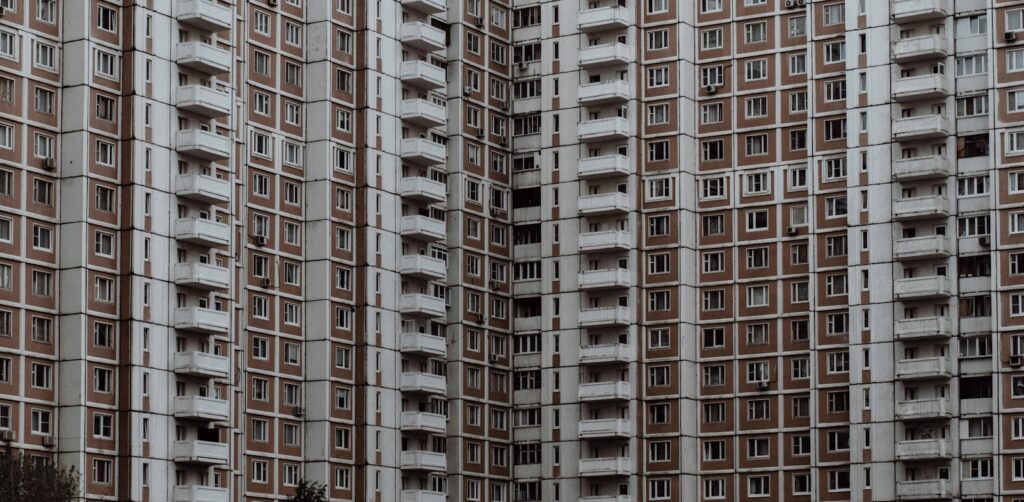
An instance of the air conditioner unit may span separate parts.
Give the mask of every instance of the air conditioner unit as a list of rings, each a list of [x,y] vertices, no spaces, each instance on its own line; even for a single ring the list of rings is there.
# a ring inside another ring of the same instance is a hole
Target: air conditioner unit
[[[0,432],[0,441],[13,441],[15,437],[14,431],[10,430],[4,430]]]
[[[476,131],[475,136],[478,138],[484,138],[484,136],[485,134],[483,129],[482,128],[478,128]]]
[[[45,438],[44,436],[42,443],[44,447],[52,447],[56,446],[57,442],[56,438],[52,436],[46,436]]]
[[[769,381],[765,380],[761,381],[760,380],[757,384],[758,389],[764,391],[769,389],[769,385],[770,385]]]
[[[1017,36],[1016,32],[1008,31],[1004,33],[1004,41],[1008,42],[1012,42],[1017,40]]]
[[[491,352],[489,359],[490,363],[494,363],[498,362],[499,358],[498,354],[492,353]]]
[[[263,288],[269,288],[272,286],[272,282],[270,278],[265,277],[261,279],[260,283]]]
[[[304,415],[304,408],[301,406],[294,406],[292,411],[292,415],[298,417],[303,417]]]
[[[267,237],[262,235],[255,235],[253,241],[254,239],[254,243],[258,246],[265,246],[267,243]]]
[[[481,18],[477,18],[475,22],[475,26],[479,28],[482,28],[484,25],[483,19]]]
[[[492,207],[491,209],[490,207],[490,215],[493,216],[497,216],[499,212],[498,209]],[[492,288],[494,287],[492,284]]]
[[[705,92],[710,95],[712,95],[716,94],[718,87],[717,85],[710,84],[705,86]]]
[[[798,233],[798,229],[795,227],[794,227],[790,226],[792,227],[787,227],[787,229],[786,231],[788,235],[797,235]]]
[[[991,245],[991,238],[988,236],[983,236],[979,238],[979,244],[982,246],[987,247]]]
[[[509,103],[506,101],[502,101],[500,104],[500,109],[504,111],[508,111],[510,108]]]
[[[57,165],[56,159],[53,157],[47,157],[44,164],[47,170],[55,170]]]
[[[522,61],[518,63],[518,68],[521,70],[525,70],[527,67],[527,63]]]
[[[470,96],[473,94],[474,90],[471,86],[465,86],[463,92],[465,97],[466,96]]]
[[[796,0],[786,0],[785,5],[786,8],[794,8],[798,5],[796,5]]]
[[[491,280],[489,283],[491,289],[496,289],[500,288],[501,284],[499,281],[495,280]]]
[[[278,5],[278,0],[267,0],[268,6],[273,7],[277,7]]]

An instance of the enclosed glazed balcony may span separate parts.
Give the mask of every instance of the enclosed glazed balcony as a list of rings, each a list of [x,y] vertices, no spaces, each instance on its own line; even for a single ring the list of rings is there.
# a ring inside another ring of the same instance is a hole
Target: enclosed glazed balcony
[[[623,268],[614,268],[613,269],[587,270],[578,274],[578,285],[581,290],[590,290],[616,288],[628,288],[632,284],[631,271]]]
[[[401,452],[400,461],[400,465],[401,469],[406,470],[442,472],[446,470],[447,461],[445,453],[422,450],[409,450]]]
[[[577,24],[579,32],[591,32],[626,28],[630,23],[630,15],[628,7],[617,5],[585,9],[579,11],[577,17]]]
[[[439,143],[434,142],[425,138],[406,138],[401,141],[401,156],[402,160],[423,165],[438,164],[444,162],[446,158],[446,147]]]
[[[895,119],[893,123],[893,136],[896,141],[915,141],[948,137],[952,131],[951,122],[945,115],[935,114],[901,118]]]
[[[897,379],[906,381],[911,380],[933,379],[950,378],[950,372],[947,366],[948,364],[945,357],[931,357],[927,358],[905,359],[897,361],[896,370],[896,375]]]
[[[924,196],[898,199],[893,202],[893,218],[898,221],[933,218],[948,217],[949,213],[949,203],[945,196],[941,195],[928,195]]]
[[[425,255],[405,255],[401,257],[400,264],[400,273],[405,276],[408,276],[426,280],[436,280],[446,278],[447,268],[444,260]]]
[[[581,383],[578,387],[578,397],[580,401],[595,401],[628,400],[631,398],[631,384],[627,381],[616,381],[609,381]]]
[[[584,158],[580,159],[578,165],[578,177],[582,179],[590,179],[619,176],[625,176],[631,173],[629,158],[624,155],[613,154],[601,156]]]
[[[897,340],[904,341],[921,340],[939,338],[947,338],[951,336],[950,320],[946,317],[926,317],[924,318],[917,318],[897,320],[895,323],[894,333]]]
[[[402,431],[433,433],[436,434],[445,434],[447,426],[447,417],[440,414],[421,412],[402,412],[400,418],[400,427]]]
[[[400,66],[400,80],[404,83],[429,90],[440,89],[446,87],[446,77],[445,70],[429,62],[420,60],[403,61]]]
[[[946,75],[938,73],[929,74],[902,78],[897,79],[894,83],[892,93],[894,100],[899,102],[941,98],[949,95],[949,80]]]
[[[606,458],[589,458],[579,459],[579,472],[580,476],[588,477],[605,476],[628,476],[630,473],[630,457],[608,457]]]
[[[230,363],[228,357],[200,351],[175,352],[173,360],[175,374],[209,378],[225,378],[229,376],[230,372]]]
[[[183,110],[207,117],[219,117],[231,114],[232,98],[229,93],[220,91],[211,87],[196,84],[177,87],[175,91],[176,106],[179,110]]]
[[[405,22],[400,27],[400,40],[402,44],[424,51],[431,52],[440,50],[445,48],[445,33],[441,30],[421,21]]]
[[[580,364],[626,363],[632,361],[634,350],[629,344],[617,343],[609,344],[590,345],[580,348],[579,359]]]
[[[177,0],[177,18],[178,22],[210,32],[216,32],[230,29],[232,25],[233,15],[230,7],[217,3],[211,0]]]
[[[190,396],[176,396],[173,401],[174,413],[175,418],[196,420],[215,421],[223,422],[228,420],[230,411],[230,403],[226,400],[212,398],[195,395]]]
[[[174,329],[191,331],[209,334],[222,334],[227,333],[230,322],[230,318],[228,312],[205,308],[197,307],[181,307],[175,309],[174,320]]]
[[[542,326],[542,320],[541,316],[525,316],[521,317],[515,317],[513,320],[513,327],[515,331],[520,332],[540,331]]]
[[[230,72],[232,65],[232,56],[230,51],[198,41],[178,42],[176,49],[176,61],[178,65],[197,71],[212,75]]]
[[[578,64],[580,67],[587,68],[610,65],[611,66],[629,64],[633,59],[632,49],[626,44],[618,42],[610,43],[590,46],[580,49],[578,56]]]
[[[447,494],[442,492],[423,490],[402,490],[400,494],[400,502],[447,502]]]
[[[447,118],[446,108],[442,106],[427,100],[418,98],[403,100],[400,105],[400,117],[405,122],[429,128],[445,125]]]
[[[446,377],[424,372],[403,372],[400,376],[400,390],[403,392],[412,392],[444,395],[447,391]]]
[[[432,356],[442,356],[446,354],[446,339],[442,337],[433,335],[426,333],[402,333],[400,337],[400,351],[404,353],[408,353]]]
[[[620,306],[612,307],[588,308],[579,310],[579,325],[582,327],[591,327],[621,325],[630,325],[630,311],[628,307]]]
[[[893,45],[893,53],[892,58],[894,63],[902,63],[942,58],[946,57],[949,53],[948,43],[945,36],[941,34],[929,34],[921,36],[897,40]]]
[[[229,226],[223,223],[207,219],[196,217],[176,219],[174,227],[175,234],[174,237],[179,241],[209,247],[227,246],[230,241],[230,230]]]
[[[949,297],[951,293],[951,289],[950,280],[945,276],[929,276],[925,277],[902,278],[895,281],[895,296],[897,300],[911,300],[935,298]]]
[[[891,15],[894,22],[899,23],[905,23],[916,22],[931,19],[938,19],[946,17],[949,13],[949,0],[892,0],[891,7]]]
[[[945,479],[931,479],[929,480],[909,480],[897,481],[896,494],[898,500],[952,500],[953,494],[950,481]]]
[[[626,101],[630,98],[630,86],[628,81],[619,79],[601,82],[581,84],[578,90],[578,100],[581,105],[592,105]]]
[[[402,178],[400,184],[400,194],[403,198],[431,204],[445,201],[447,197],[447,190],[444,183],[420,176],[408,176]]]
[[[413,293],[409,294],[402,294],[400,298],[400,309],[402,314],[423,316],[430,317],[440,317],[444,315],[445,311],[445,304],[444,299],[431,295],[420,293]]]
[[[609,231],[586,232],[579,234],[579,249],[583,252],[599,252],[629,249],[634,239],[628,231],[622,230],[607,230]]]
[[[629,212],[630,202],[628,194],[616,191],[604,193],[580,196],[578,200],[578,213],[585,215],[589,215],[619,213],[624,213]]]
[[[175,264],[174,272],[174,281],[176,285],[186,287],[205,290],[223,290],[228,288],[230,284],[230,271],[226,268],[220,267],[209,263],[193,262]]]
[[[947,459],[951,457],[951,445],[949,439],[938,438],[936,439],[929,439],[907,440],[897,442],[896,447],[896,459],[902,461],[925,460],[930,460]]]
[[[425,215],[408,215],[401,218],[401,235],[427,241],[434,241],[446,239],[446,231],[445,222]]]
[[[223,465],[228,463],[229,455],[229,445],[225,443],[195,440],[180,440],[173,443],[173,458],[174,462],[190,463],[208,465]]]
[[[612,418],[610,419],[595,419],[581,420],[579,423],[579,437],[584,439],[607,438],[618,437],[623,438],[630,437],[630,420],[621,418]]]
[[[951,415],[950,405],[946,398],[934,398],[927,399],[904,401],[899,401],[896,412],[897,416],[900,420],[924,420],[949,418]]]
[[[180,485],[174,487],[173,494],[173,502],[229,502],[229,492],[227,488],[222,488],[209,486],[191,485]]]
[[[208,204],[224,203],[230,200],[231,192],[230,181],[207,175],[193,173],[174,175],[175,185],[175,194],[179,197]]]
[[[230,138],[212,132],[199,129],[185,129],[176,132],[176,149],[178,153],[212,161],[224,160],[230,158],[232,142]]]
[[[952,169],[952,163],[950,159],[944,155],[930,155],[918,157],[894,160],[894,178],[899,181],[905,181],[929,179],[944,178],[950,176]]]
[[[580,141],[590,142],[595,141],[606,141],[620,139],[624,139],[629,137],[629,123],[627,119],[623,117],[610,117],[606,118],[586,120],[579,124],[578,135]]]
[[[899,260],[915,260],[946,257],[950,255],[950,248],[948,236],[943,235],[932,235],[928,236],[897,239],[895,244],[894,253],[895,258]]]

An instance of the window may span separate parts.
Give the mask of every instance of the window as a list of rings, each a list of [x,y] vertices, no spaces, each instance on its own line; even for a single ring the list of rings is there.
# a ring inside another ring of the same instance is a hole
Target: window
[[[747,61],[745,64],[745,80],[749,81],[762,80],[766,79],[768,76],[767,72],[768,68],[766,59],[759,59],[757,60]]]
[[[824,21],[824,25],[828,26],[840,24],[845,24],[845,3],[837,3],[835,4],[826,5],[823,7]]]
[[[722,29],[713,29],[709,30],[706,30],[701,33],[701,48],[704,50],[718,49],[722,47],[723,43],[723,34]]]
[[[752,475],[747,478],[748,482],[747,491],[748,496],[753,497],[766,497],[770,495],[770,477],[765,475]]]
[[[767,40],[767,23],[762,21],[763,22],[755,22],[744,24],[744,31],[745,43],[750,44],[762,43]]]
[[[97,50],[95,54],[95,72],[102,77],[112,79],[116,79],[118,65],[117,56],[104,51]]]
[[[795,16],[788,19],[788,34],[790,38],[797,38],[806,36],[806,16]]]
[[[846,50],[846,46],[845,41],[840,41],[838,42],[828,43],[824,45],[824,55],[826,64],[840,63],[845,62]]]

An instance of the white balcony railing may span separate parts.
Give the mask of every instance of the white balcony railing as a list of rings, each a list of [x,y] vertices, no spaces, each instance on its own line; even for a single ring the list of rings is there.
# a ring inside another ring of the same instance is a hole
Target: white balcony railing
[[[896,493],[898,500],[926,500],[949,499],[953,496],[949,480],[943,479],[933,479],[929,480],[909,480],[897,481]]]
[[[418,60],[410,60],[401,63],[399,76],[402,81],[409,84],[428,89],[439,89],[446,86],[446,79],[445,70],[437,66],[426,61]]]
[[[631,345],[622,343],[613,343],[609,344],[591,345],[585,346],[580,349],[579,358],[581,364],[593,364],[613,362],[630,362],[633,358],[634,351]]]
[[[901,101],[927,99],[943,97],[949,94],[949,82],[948,78],[945,74],[937,73],[929,73],[929,74],[900,78],[894,82],[892,91],[893,97],[896,101]]]
[[[400,41],[405,45],[428,52],[437,51],[445,48],[445,33],[441,30],[421,21],[404,22],[400,27]]]
[[[184,129],[176,132],[176,151],[182,154],[188,155],[206,160],[215,161],[227,159],[231,156],[232,142],[230,138],[209,131],[198,129]]]
[[[894,254],[897,259],[919,259],[949,256],[950,252],[949,238],[944,235],[931,235],[929,236],[897,239],[894,248]]]
[[[625,476],[630,474],[630,457],[608,457],[606,458],[589,458],[579,459],[579,474],[582,476]]]
[[[896,368],[896,375],[898,379],[905,380],[924,379],[947,378],[951,375],[945,357],[930,357],[928,358],[906,359],[897,361]]]
[[[925,318],[916,318],[897,320],[895,323],[895,335],[898,340],[905,340],[935,338],[948,338],[951,333],[949,317],[927,317]]]
[[[425,138],[406,138],[401,141],[400,149],[402,159],[412,162],[423,164],[436,164],[444,162],[446,158],[446,150],[445,146]]]
[[[228,463],[229,453],[229,445],[225,443],[195,440],[181,440],[173,442],[173,456],[175,462],[194,463],[208,465],[223,465]]]
[[[195,307],[181,307],[174,310],[174,322],[175,329],[199,332],[211,334],[220,334],[227,333],[229,327],[230,319],[228,312],[205,308]]]
[[[403,121],[416,125],[429,128],[441,126],[447,122],[447,111],[445,107],[425,99],[416,98],[404,100],[400,103],[400,116]]]
[[[578,165],[578,176],[583,179],[597,178],[613,176],[625,176],[631,173],[629,158],[624,155],[614,154],[580,159]]]
[[[231,196],[230,182],[227,180],[197,173],[175,175],[175,194],[180,197],[205,203],[212,204],[228,202]]]
[[[630,133],[629,128],[629,122],[626,118],[617,116],[598,119],[592,119],[584,121],[579,125],[578,134],[580,141],[607,141],[607,140],[628,138]]]
[[[173,360],[175,373],[210,378],[226,378],[230,373],[230,362],[228,357],[201,351],[175,352]]]
[[[175,103],[177,108],[207,117],[219,117],[231,114],[232,100],[231,94],[203,85],[195,84],[178,87],[175,92],[176,99]]]
[[[174,413],[175,418],[192,419],[214,421],[228,421],[230,410],[230,403],[226,400],[200,396],[196,395],[190,396],[176,396],[173,401]]]
[[[606,103],[629,100],[630,95],[630,85],[628,81],[620,79],[608,81],[584,84],[580,85],[577,92],[579,103],[589,105]]]
[[[912,141],[945,137],[948,137],[952,131],[951,121],[944,115],[936,114],[899,118],[895,119],[893,123],[893,136],[896,141]]]
[[[578,280],[579,288],[586,290],[594,289],[623,288],[628,287],[632,284],[631,273],[629,269],[619,268],[612,269],[590,270],[584,271],[578,274]]]
[[[580,251],[588,252],[603,251],[618,249],[629,249],[634,239],[630,232],[623,230],[609,230],[607,231],[587,232],[579,234],[579,245]]]
[[[917,22],[928,19],[943,18],[949,14],[949,4],[948,0],[891,0],[891,15],[895,23]]]
[[[413,450],[411,451],[402,451],[400,458],[400,465],[402,469],[409,470],[442,471],[446,470],[447,464],[446,453],[420,450]]]
[[[197,71],[212,75],[230,72],[232,65],[232,56],[230,51],[205,43],[196,41],[179,42],[176,48],[176,60],[177,64]]]
[[[951,445],[948,439],[939,438],[935,439],[929,439],[907,440],[897,442],[896,447],[896,456],[897,460],[905,461],[910,460],[923,460],[949,458],[951,455]]]
[[[403,392],[419,392],[431,394],[446,394],[447,390],[447,386],[446,377],[424,372],[403,372],[400,376],[400,390]]]
[[[610,419],[599,419],[581,420],[579,423],[579,436],[582,438],[624,437],[629,437],[631,429],[629,420],[620,418],[612,418]]]
[[[425,215],[409,215],[402,217],[400,225],[402,235],[430,241],[443,240],[446,236],[446,231],[445,222]]]
[[[400,350],[403,352],[435,355],[439,356],[446,354],[446,339],[442,337],[433,335],[426,333],[402,333],[400,337]]]
[[[580,401],[630,400],[631,396],[631,384],[627,381],[620,381],[616,380],[612,381],[581,383],[578,387],[578,397]]]
[[[173,502],[229,502],[229,492],[227,488],[222,488],[209,486],[191,485],[180,485],[174,487],[173,494]]]
[[[899,220],[907,220],[925,218],[932,218],[945,217],[949,215],[949,203],[945,196],[941,195],[929,195],[917,197],[898,199],[893,202],[893,218]]]
[[[623,43],[616,42],[607,44],[593,45],[580,49],[578,56],[578,64],[582,67],[592,67],[606,65],[620,65],[627,64],[633,60],[632,50],[629,46]]]
[[[403,314],[410,314],[423,315],[433,317],[439,317],[444,315],[445,311],[445,306],[444,299],[432,295],[420,293],[411,293],[400,295],[400,309]]]
[[[939,58],[947,56],[949,52],[948,42],[943,34],[930,34],[922,36],[897,40],[893,45],[893,59],[895,63],[900,63]]]
[[[177,0],[177,20],[181,23],[197,27],[205,31],[216,32],[230,29],[232,25],[233,15],[231,8],[209,0]]]
[[[934,398],[898,402],[897,417],[902,420],[910,420],[948,418],[951,412],[948,400],[945,398]]]
[[[408,176],[402,178],[400,184],[400,193],[403,198],[430,203],[444,202],[447,198],[447,190],[444,183],[420,176]]]
[[[201,245],[209,247],[225,246],[230,243],[230,230],[229,226],[223,223],[207,219],[194,217],[176,219],[174,228],[175,234],[175,239],[193,244]]]
[[[592,327],[608,325],[628,325],[630,322],[630,308],[622,306],[616,306],[612,307],[604,307],[580,309],[579,314],[579,325],[582,327]]]
[[[577,26],[580,32],[600,31],[619,28],[624,28],[630,24],[630,13],[627,7],[617,5],[613,5],[582,10],[578,12],[577,19]]]
[[[195,262],[177,263],[174,268],[174,281],[176,285],[181,286],[205,290],[220,290],[227,289],[230,285],[230,280],[231,272],[226,268],[208,263]]]
[[[442,492],[423,490],[402,490],[400,494],[400,502],[447,502],[447,494]]]
[[[624,213],[629,211],[630,207],[630,200],[628,194],[616,191],[597,194],[586,195],[578,197],[578,212],[585,215],[615,213]]]
[[[937,297],[948,297],[951,293],[951,287],[950,280],[945,276],[930,276],[926,277],[903,278],[895,280],[895,295],[898,300],[930,298]]]
[[[942,178],[950,176],[952,169],[952,164],[949,158],[944,155],[929,155],[925,156],[896,160],[893,164],[893,173],[895,178],[901,181],[936,178]]]

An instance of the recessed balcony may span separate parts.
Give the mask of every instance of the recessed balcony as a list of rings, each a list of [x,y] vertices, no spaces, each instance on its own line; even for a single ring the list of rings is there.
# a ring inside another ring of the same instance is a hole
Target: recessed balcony
[[[222,311],[212,309],[197,307],[181,307],[175,309],[174,320],[174,325],[175,329],[211,334],[224,334],[228,332],[230,321],[229,313]]]
[[[232,25],[233,14],[230,8],[209,0],[178,0],[176,9],[178,22],[210,32],[216,32],[230,29]]]
[[[519,332],[525,332],[540,331],[542,326],[542,320],[541,316],[534,316],[514,317],[513,324],[514,331]]]
[[[616,288],[626,288],[630,287],[632,283],[630,270],[622,268],[614,268],[612,269],[590,270],[584,271],[578,274],[578,285],[581,290],[592,290]]]
[[[401,63],[399,75],[400,80],[404,83],[429,90],[440,89],[446,87],[446,77],[445,70],[435,65],[425,61],[419,60],[410,60]]]
[[[232,69],[232,56],[230,51],[201,42],[192,41],[178,43],[176,49],[176,61],[178,65],[197,71],[211,75],[226,73]]]
[[[951,287],[949,278],[945,276],[927,276],[923,277],[901,278],[896,280],[894,289],[896,299],[901,301],[910,300],[917,300],[939,298],[948,298],[951,294]]]
[[[400,310],[402,314],[430,317],[442,317],[445,313],[445,306],[444,299],[429,294],[417,293],[403,294],[400,297]]]
[[[626,28],[630,23],[630,14],[628,8],[617,5],[600,7],[580,10],[577,15],[577,27],[580,32],[591,32]]]
[[[590,46],[580,49],[578,56],[578,65],[583,68],[624,65],[630,63],[633,59],[632,49],[628,45],[618,42]]]
[[[447,190],[445,184],[425,177],[417,176],[408,176],[402,178],[400,184],[400,195],[404,198],[416,201],[430,204],[444,202],[447,197]]]
[[[899,181],[907,181],[931,179],[944,178],[950,176],[952,171],[952,164],[949,158],[944,155],[931,155],[925,156],[894,160],[894,178]]]
[[[225,378],[229,376],[230,372],[230,363],[228,357],[200,351],[176,352],[173,359],[174,369],[175,374],[207,378]]]
[[[195,395],[190,396],[175,396],[173,403],[173,411],[175,418],[184,419],[224,422],[228,420],[230,409],[230,403],[226,400],[212,398]]]
[[[180,485],[174,487],[173,494],[173,502],[229,502],[229,492],[227,488],[195,485]]]
[[[174,268],[174,283],[179,286],[205,290],[224,290],[228,288],[230,284],[230,271],[226,268],[220,267],[209,263],[193,262],[177,263]]]
[[[893,202],[893,218],[898,221],[905,221],[918,219],[937,218],[944,218],[949,216],[949,203],[945,196],[941,195],[929,195],[925,196],[899,199]]]
[[[906,359],[897,361],[896,368],[896,375],[897,379],[905,381],[915,380],[938,379],[950,378],[950,371],[947,366],[947,362],[945,357],[930,357],[928,358]]]
[[[446,158],[446,147],[439,143],[434,142],[425,138],[407,138],[402,140],[400,145],[401,157],[403,161],[424,165],[438,164],[444,162]]]
[[[915,141],[944,138],[949,136],[952,130],[950,121],[945,115],[935,114],[901,118],[895,119],[893,123],[893,138],[897,141]]]
[[[630,83],[625,80],[618,79],[602,82],[581,84],[577,90],[578,102],[582,105],[594,105],[628,101],[630,97]]]
[[[194,173],[174,175],[175,183],[175,194],[179,197],[208,204],[224,203],[230,201],[231,190],[229,181],[211,176]]]
[[[579,459],[579,475],[585,477],[612,476],[628,476],[630,473],[630,457],[607,457],[605,458],[589,458]]]
[[[578,197],[578,212],[583,215],[590,215],[620,213],[625,213],[629,212],[630,206],[630,202],[628,194],[617,191],[597,194],[586,195]]]
[[[446,377],[424,372],[403,372],[400,376],[400,390],[403,392],[410,392],[431,394],[444,395],[447,391]]]
[[[199,129],[185,129],[176,132],[176,151],[180,154],[187,155],[210,161],[224,160],[230,158],[232,142],[230,138],[212,132]]]
[[[174,229],[175,233],[174,237],[179,241],[209,247],[227,246],[230,242],[230,229],[228,225],[223,223],[207,219],[196,217],[190,217],[188,218],[180,218],[175,221]]]
[[[950,481],[945,479],[932,479],[930,480],[911,480],[897,481],[896,494],[898,500],[951,500],[953,497]]]
[[[613,326],[615,325],[622,326],[630,324],[630,315],[629,308],[624,306],[617,306],[613,307],[583,308],[579,310],[579,326],[586,327]]]
[[[898,102],[940,98],[948,95],[949,91],[948,76],[938,73],[929,74],[910,77],[900,78],[895,81],[892,92],[894,100]]]
[[[951,445],[948,439],[936,438],[938,439],[931,439],[907,440],[897,442],[896,447],[896,459],[902,461],[925,460],[935,460],[951,458]]]
[[[579,248],[581,252],[599,252],[619,250],[629,250],[634,239],[628,231],[622,230],[609,230],[607,231],[587,232],[579,234]]]
[[[431,52],[441,50],[445,48],[445,33],[441,30],[421,21],[405,22],[400,27],[400,40],[402,44],[424,51]]]
[[[949,50],[948,43],[944,34],[929,34],[923,36],[901,39],[897,41],[893,44],[893,53],[892,58],[894,63],[902,63],[943,58],[949,55]]]
[[[894,22],[899,23],[903,23],[916,22],[931,19],[937,19],[946,17],[949,13],[948,0],[892,0],[891,7],[891,15]]]
[[[400,225],[401,233],[402,237],[409,237],[427,241],[436,241],[445,239],[446,235],[446,231],[445,222],[425,215],[410,215],[402,217]]]
[[[894,255],[897,260],[916,260],[946,257],[950,256],[950,248],[948,236],[943,235],[931,235],[929,236],[897,239],[895,244]]]
[[[229,445],[225,443],[195,440],[180,440],[173,443],[173,458],[174,462],[189,463],[207,465],[224,465],[228,463],[229,455]]]
[[[593,382],[583,383],[578,386],[578,399],[581,401],[598,401],[629,400],[632,396],[630,383],[627,381],[615,381]]]
[[[400,462],[401,469],[406,470],[441,472],[446,471],[447,462],[445,453],[421,450],[401,451]]]
[[[423,490],[402,490],[400,496],[400,502],[447,502],[447,494],[442,492]]]
[[[951,414],[949,403],[946,398],[934,398],[927,399],[904,401],[899,401],[896,412],[897,416],[900,420],[924,420],[949,418]]]
[[[405,122],[428,128],[436,127],[444,125],[447,120],[446,108],[442,106],[427,100],[418,98],[403,100],[400,105],[400,117]]]
[[[579,140],[584,142],[605,141],[620,139],[624,139],[629,137],[629,123],[627,119],[623,117],[609,117],[607,118],[586,120],[579,124],[578,135]]]
[[[581,364],[629,363],[633,358],[634,349],[628,344],[618,343],[607,344],[589,345],[581,348],[579,354],[579,361]]]
[[[446,11],[446,3],[442,0],[402,0],[400,5],[418,11],[425,14],[431,15],[440,13]]]
[[[442,356],[446,354],[446,339],[442,337],[433,335],[426,333],[402,333],[400,337],[400,352],[407,353],[431,356]]]
[[[401,257],[400,264],[400,272],[403,276],[407,276],[427,280],[437,280],[445,278],[447,273],[447,269],[444,260],[425,255],[405,255]]]
[[[590,179],[619,176],[627,176],[631,173],[629,158],[624,155],[612,154],[614,155],[607,155],[580,159],[578,165],[578,177],[582,179]]]
[[[447,417],[440,414],[421,412],[402,412],[400,418],[400,428],[402,431],[431,433],[438,434],[444,434],[447,429]]]
[[[902,341],[908,341],[947,338],[951,336],[950,320],[946,317],[925,317],[921,318],[902,319],[896,321],[894,331],[896,339]]]
[[[176,107],[181,110],[212,118],[225,116],[231,113],[232,98],[229,93],[220,91],[210,87],[196,84],[178,87],[175,92],[176,102]]]
[[[579,437],[585,439],[608,438],[626,438],[630,436],[631,430],[629,419],[615,418],[610,419],[597,419],[581,420],[579,423]]]

